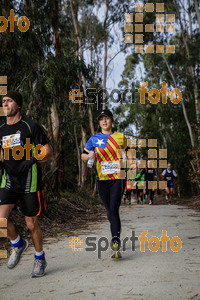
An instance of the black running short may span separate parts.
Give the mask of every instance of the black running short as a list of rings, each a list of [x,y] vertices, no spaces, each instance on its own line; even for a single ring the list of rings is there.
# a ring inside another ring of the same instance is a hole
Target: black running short
[[[0,188],[0,205],[13,204],[17,204],[18,201],[20,201],[22,213],[26,216],[30,217],[34,216],[38,216],[46,211],[46,205],[44,197],[44,192],[43,190],[30,193],[19,193],[8,190],[4,188]]]

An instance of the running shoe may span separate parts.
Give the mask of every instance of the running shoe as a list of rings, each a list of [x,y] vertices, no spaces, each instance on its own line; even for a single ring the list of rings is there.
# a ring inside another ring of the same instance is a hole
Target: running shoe
[[[41,277],[45,275],[45,269],[47,265],[47,263],[45,259],[35,259],[32,273],[32,278],[37,277]]]
[[[169,200],[168,205],[171,205],[171,201],[170,202]]]
[[[140,201],[140,204],[143,205],[143,201]]]
[[[150,199],[149,201],[149,205],[152,205],[152,201]]]
[[[119,249],[119,244],[116,242],[115,242],[112,247],[113,249],[113,251],[118,251]]]
[[[117,251],[113,253],[111,257],[112,258],[122,258],[122,256],[120,252],[121,251]]]
[[[146,204],[146,200],[144,198],[143,203],[144,204]]]
[[[23,240],[23,244],[22,246],[18,248],[19,247],[12,247],[11,253],[8,260],[7,265],[7,266],[9,269],[13,269],[19,262],[22,254],[24,250],[25,251],[28,247],[28,242],[27,240]]]

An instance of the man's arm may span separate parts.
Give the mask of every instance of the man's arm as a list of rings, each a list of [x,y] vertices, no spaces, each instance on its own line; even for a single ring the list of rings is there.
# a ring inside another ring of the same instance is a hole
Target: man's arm
[[[1,148],[0,153],[0,169],[3,169],[4,168],[3,157],[3,152]]]
[[[37,162],[42,163],[48,161],[48,160],[53,158],[53,153],[52,149],[49,144],[46,144],[42,147],[44,147],[45,155],[41,160],[40,158],[40,154],[35,155],[35,158],[39,161]]]
[[[161,175],[161,177],[164,181],[165,180],[165,176],[166,170],[164,170]]]
[[[0,153],[0,161],[4,160],[3,159],[3,150],[1,148]]]

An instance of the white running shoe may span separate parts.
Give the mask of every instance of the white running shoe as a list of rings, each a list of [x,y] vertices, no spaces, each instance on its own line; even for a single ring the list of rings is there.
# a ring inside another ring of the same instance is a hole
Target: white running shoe
[[[32,273],[32,278],[37,277],[41,277],[45,275],[45,269],[47,265],[47,263],[45,259],[35,259]]]
[[[23,240],[23,244],[22,246],[18,248],[19,247],[12,247],[11,253],[8,260],[7,265],[7,266],[9,269],[13,269],[19,262],[22,254],[28,247],[28,242],[27,240]]]

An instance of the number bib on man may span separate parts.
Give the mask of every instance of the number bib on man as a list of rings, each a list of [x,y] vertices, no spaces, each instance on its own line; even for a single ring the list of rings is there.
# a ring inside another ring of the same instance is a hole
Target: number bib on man
[[[102,174],[112,174],[119,173],[120,171],[119,165],[119,161],[103,161],[102,160],[101,165]]]
[[[12,148],[17,145],[21,145],[21,142],[20,133],[18,133],[14,134],[5,136],[2,137],[2,145],[3,143],[2,147],[5,148],[3,149],[11,147]]]

